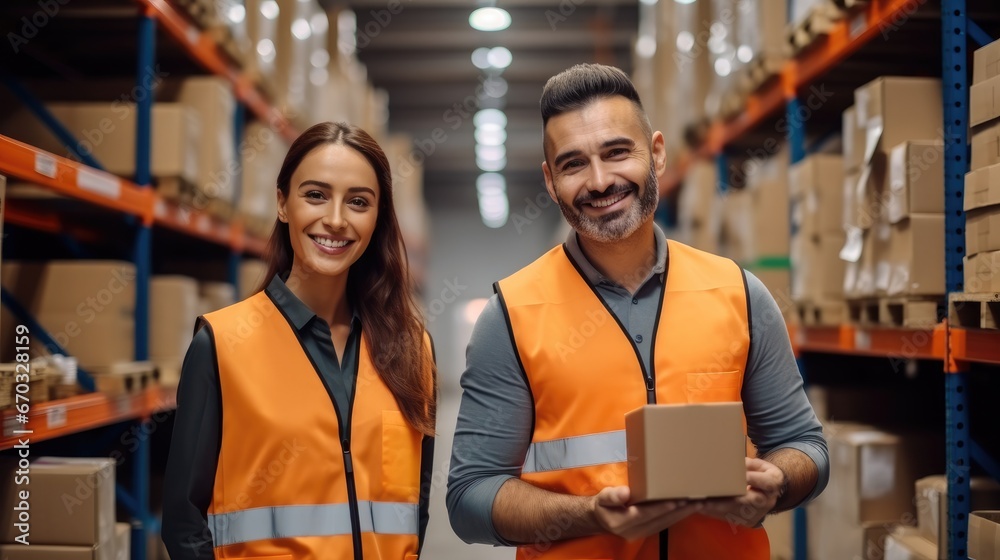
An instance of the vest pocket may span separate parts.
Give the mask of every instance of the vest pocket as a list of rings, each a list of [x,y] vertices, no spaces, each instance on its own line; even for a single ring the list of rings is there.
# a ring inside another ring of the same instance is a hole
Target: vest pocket
[[[696,372],[687,374],[687,392],[689,402],[733,402],[741,400],[741,391],[742,377],[739,370],[718,372]]]
[[[415,502],[419,499],[420,473],[420,434],[411,428],[400,411],[382,411],[382,500],[393,502]]]

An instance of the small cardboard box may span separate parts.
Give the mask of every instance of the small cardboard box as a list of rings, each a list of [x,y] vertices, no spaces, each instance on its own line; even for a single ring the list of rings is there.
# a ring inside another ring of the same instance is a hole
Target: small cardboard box
[[[112,560],[114,556],[115,493],[115,461],[105,458],[70,458],[42,457],[30,464],[29,485],[17,486],[15,478],[16,463],[4,463],[5,496],[19,496],[21,491],[27,491],[30,508],[30,541],[32,550],[36,545],[82,546],[106,552],[93,557]],[[0,523],[3,542],[13,543],[20,532],[14,525],[16,512],[11,507],[0,511]]]
[[[982,82],[977,83],[970,88],[970,125],[974,127],[987,122],[1000,116],[1000,76],[995,76]]]
[[[886,540],[884,560],[937,560],[938,551],[936,545],[922,537],[916,529],[911,527],[900,526],[896,528],[887,536]]]
[[[810,156],[791,168],[789,172],[789,182],[793,193],[802,193],[797,202],[803,206],[802,230],[808,234],[819,234],[842,231],[844,174],[842,156],[823,153]]]
[[[974,51],[973,70],[973,83],[978,84],[996,76],[1000,75],[1000,41],[995,41]]]
[[[894,146],[909,140],[928,140],[941,137],[939,130],[943,119],[940,80],[933,78],[917,78],[882,76],[855,90],[856,117],[859,124],[867,129],[864,153],[872,151],[872,142],[876,142],[875,149],[887,155]]]
[[[948,520],[947,477],[943,475],[932,475],[916,481],[915,486],[919,534],[939,547],[938,560],[948,560],[947,527]],[[970,493],[969,504],[971,510],[987,510],[1000,507],[1000,484],[986,477],[972,477],[970,481]]]
[[[943,143],[939,141],[914,141],[901,144],[893,148],[890,155],[888,216],[890,223],[897,223],[912,213],[925,214],[944,213],[944,160]]]
[[[992,165],[968,173],[965,178],[965,187],[964,210],[968,211],[973,209],[996,205],[1000,205],[1000,165]]]
[[[966,255],[972,255],[982,252],[1000,250],[1000,207],[991,207],[978,209],[968,212],[966,219]]]
[[[972,129],[971,146],[971,159],[970,170],[973,171],[1000,163],[1000,119],[989,122]]]
[[[946,293],[944,271],[940,264],[944,259],[945,252],[944,241],[944,214],[911,214],[907,218],[892,226],[890,255],[889,259],[890,273],[887,295],[923,295],[932,296]]]
[[[737,402],[672,405],[645,405],[626,414],[626,430],[629,484],[633,503],[667,499],[691,499],[738,496],[746,494],[746,440],[742,425],[742,403]]]
[[[1000,291],[1000,251],[990,251],[964,257],[964,290],[969,293],[979,293]]]
[[[967,552],[970,560],[995,560],[1000,557],[1000,511],[973,511],[969,518],[968,547]]]

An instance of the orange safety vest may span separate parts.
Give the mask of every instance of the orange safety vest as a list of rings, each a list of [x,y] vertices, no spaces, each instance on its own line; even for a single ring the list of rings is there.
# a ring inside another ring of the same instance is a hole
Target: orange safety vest
[[[339,414],[349,423],[349,438],[341,442],[336,406],[291,326],[264,291],[244,301],[205,316],[215,340],[222,401],[222,438],[212,500],[208,510],[208,524],[213,536],[216,558],[253,558],[257,560],[409,560],[417,558],[422,435],[405,421],[394,397],[378,376],[362,336],[351,414]]]
[[[562,246],[556,247],[522,270],[495,285],[511,329],[513,340],[534,400],[534,430],[520,479],[549,491],[591,497],[607,486],[628,485],[624,414],[648,403],[665,404],[740,401],[742,381],[751,340],[745,279],[740,268],[731,261],[668,240],[669,266],[651,346],[655,372],[648,372],[629,336]],[[770,547],[764,530],[732,526],[727,522],[695,514],[668,529],[668,558],[672,560],[768,560]],[[593,559],[654,560],[661,559],[659,536],[630,541],[609,534],[561,541],[559,525],[540,529],[535,542],[518,548],[518,560]]]

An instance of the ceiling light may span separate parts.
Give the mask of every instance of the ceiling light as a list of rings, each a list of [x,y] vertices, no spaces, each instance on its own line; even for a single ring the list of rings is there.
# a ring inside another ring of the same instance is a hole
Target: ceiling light
[[[506,141],[507,135],[504,129],[498,127],[488,128],[478,127],[475,131],[475,139],[478,145],[494,146],[501,145]]]
[[[482,31],[497,31],[505,29],[511,25],[511,16],[507,11],[500,8],[492,7],[485,7],[476,10],[469,16],[469,23],[474,29]]]
[[[659,0],[640,0],[641,3],[647,5],[656,5],[658,1]]]
[[[498,109],[489,108],[478,111],[473,118],[474,125],[478,128],[490,128],[490,127],[502,129],[506,127],[507,121],[506,115]]]
[[[310,64],[316,68],[326,68],[330,59],[328,51],[322,48],[314,50],[310,57]]]
[[[504,145],[476,145],[475,149],[477,160],[490,161],[499,161],[505,159],[506,151]]]
[[[737,58],[740,62],[744,63],[748,63],[752,60],[753,56],[753,51],[749,46],[745,45],[741,45],[737,50]]]
[[[321,86],[327,83],[329,76],[328,72],[326,68],[313,68],[310,72],[310,83],[316,86]]]
[[[484,173],[477,177],[476,185],[479,195],[502,194],[506,193],[506,183],[503,175],[496,173]]]
[[[493,193],[491,194],[480,194],[478,198],[481,217],[485,225],[492,228],[499,228],[506,224],[509,214],[509,201],[505,193]]]
[[[729,60],[724,58],[720,58],[715,61],[715,71],[720,77],[724,77],[728,76],[731,72],[732,68],[731,64]]]
[[[693,34],[687,31],[683,31],[677,35],[676,44],[679,51],[686,53],[691,51],[694,45],[694,38]]]
[[[499,160],[483,160],[477,157],[476,162],[480,170],[487,172],[498,172],[503,170],[506,166],[506,158]]]
[[[487,59],[491,67],[499,69],[507,68],[512,63],[512,54],[506,47],[494,47],[488,51]]]
[[[483,81],[484,92],[486,96],[497,99],[504,97],[508,90],[508,83],[502,78],[498,76],[492,76]]]
[[[486,47],[482,47],[475,49],[472,54],[472,61],[475,66],[480,69],[488,69],[490,66],[488,56],[490,49]]]
[[[276,53],[273,42],[269,39],[262,39],[257,43],[256,50],[260,56],[262,61],[267,62],[272,62],[275,58]]]
[[[329,27],[329,21],[326,14],[322,12],[314,14],[310,20],[311,29],[314,34],[321,35],[327,32]]]
[[[246,16],[246,12],[245,7],[241,4],[233,4],[227,11],[227,16],[230,22],[235,23],[239,23],[243,22]]]
[[[636,54],[642,58],[652,58],[655,54],[657,48],[655,38],[648,36],[643,36],[638,39],[636,43]]]
[[[277,18],[280,12],[279,6],[275,0],[266,0],[260,4],[260,12],[265,18],[269,20],[273,20]]]
[[[311,28],[308,21],[303,18],[301,18],[294,21],[291,27],[292,34],[295,38],[303,41],[307,39],[311,36]]]
[[[692,4],[697,0],[675,0],[676,3],[681,4]]]

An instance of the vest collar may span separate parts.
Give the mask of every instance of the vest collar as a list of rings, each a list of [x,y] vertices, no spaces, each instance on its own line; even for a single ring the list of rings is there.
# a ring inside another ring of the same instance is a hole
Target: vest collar
[[[291,325],[298,331],[302,331],[312,320],[319,317],[289,289],[280,274],[276,274],[271,280],[265,290],[268,296],[287,318]],[[360,325],[360,317],[354,308],[351,329],[353,330]]]
[[[580,245],[577,232],[571,229],[564,246],[569,258],[576,263],[584,278],[592,286],[603,284],[619,287],[616,283],[601,273],[586,257]],[[668,244],[664,233],[660,227],[654,223],[653,227],[656,252],[656,262],[648,275],[640,285],[644,285],[652,279],[654,275],[661,275],[666,272],[668,264]]]

